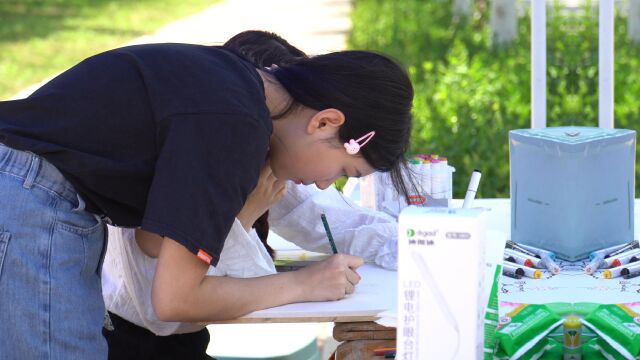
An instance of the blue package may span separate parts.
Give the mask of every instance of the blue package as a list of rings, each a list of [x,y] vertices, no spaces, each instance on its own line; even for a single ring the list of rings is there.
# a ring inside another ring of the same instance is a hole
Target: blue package
[[[636,131],[622,129],[609,129],[571,126],[534,129],[520,129],[510,131],[511,235],[513,241],[555,252],[557,256],[572,261],[587,257],[592,251],[632,241],[634,234],[635,153]]]

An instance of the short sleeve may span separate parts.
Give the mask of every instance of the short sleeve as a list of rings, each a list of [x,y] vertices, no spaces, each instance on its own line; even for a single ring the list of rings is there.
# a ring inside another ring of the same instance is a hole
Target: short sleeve
[[[236,217],[250,192],[254,189],[266,157],[271,130],[265,126],[264,122],[246,115],[211,113],[174,115],[160,124],[157,135],[158,157],[142,223],[143,229],[174,239],[202,259],[215,266],[218,261],[226,237]]]

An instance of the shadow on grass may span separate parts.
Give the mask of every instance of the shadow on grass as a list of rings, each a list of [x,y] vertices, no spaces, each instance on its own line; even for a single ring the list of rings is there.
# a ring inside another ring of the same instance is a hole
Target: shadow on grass
[[[129,1],[123,0],[19,0],[8,1],[0,0],[0,42],[13,42],[45,37],[57,32],[69,30],[70,26],[64,24],[69,20],[83,16],[88,13],[97,13],[109,5],[120,3],[124,5]],[[86,26],[86,31],[99,33],[120,34],[133,37],[143,35],[143,31],[127,30],[119,30],[97,26]],[[146,2],[152,4],[154,0],[136,0],[139,2]]]

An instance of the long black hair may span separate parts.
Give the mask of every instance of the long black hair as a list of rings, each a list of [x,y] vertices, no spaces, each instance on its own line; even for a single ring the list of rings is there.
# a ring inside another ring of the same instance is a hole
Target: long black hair
[[[408,151],[412,122],[411,112],[413,95],[413,89],[406,71],[395,61],[381,54],[365,51],[343,51],[310,57],[275,34],[262,31],[245,31],[232,38],[223,46],[246,58],[259,68],[269,67],[269,71],[287,91],[293,100],[285,110],[273,118],[279,118],[301,105],[318,111],[329,108],[339,109],[345,116],[345,121],[338,133],[341,144],[357,138],[375,130],[375,135],[359,152],[370,165],[378,171],[389,172],[393,184],[397,191],[407,199],[410,192],[416,192],[404,155]],[[270,67],[273,63],[278,67]]]
[[[372,167],[379,171],[389,172],[394,186],[408,200],[409,187],[414,188],[412,180],[403,176],[408,174],[406,160],[404,156],[409,147],[412,122],[411,112],[413,95],[413,88],[406,72],[398,63],[383,55],[366,51],[342,51],[305,58],[298,58],[270,71],[298,104],[320,111],[329,108],[339,109],[345,116],[345,122],[340,128],[338,135],[341,143],[347,142],[351,139],[357,139],[371,131],[375,131],[375,136],[359,152]]]
[[[297,58],[307,58],[306,54],[276,34],[270,32],[254,30],[250,30],[237,34],[226,42],[222,47],[251,62],[255,66],[259,68],[265,68],[274,65],[280,66]],[[273,248],[268,245],[267,240],[269,231],[268,214],[268,210],[254,222],[253,227],[265,247],[271,258],[275,258],[275,252]]]

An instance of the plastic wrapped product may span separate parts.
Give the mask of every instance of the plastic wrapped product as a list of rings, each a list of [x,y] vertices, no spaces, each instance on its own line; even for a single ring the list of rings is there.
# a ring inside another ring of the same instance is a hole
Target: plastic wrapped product
[[[583,320],[583,324],[591,328],[616,351],[620,353],[624,358],[632,360],[637,358],[640,354],[640,315],[623,304],[610,304],[608,305],[601,305],[594,311],[588,315]]]
[[[561,324],[564,320],[544,305],[529,305],[523,304],[501,318],[499,327],[496,333],[496,341],[499,352],[504,354],[513,360],[519,359],[543,339],[548,333]]]

